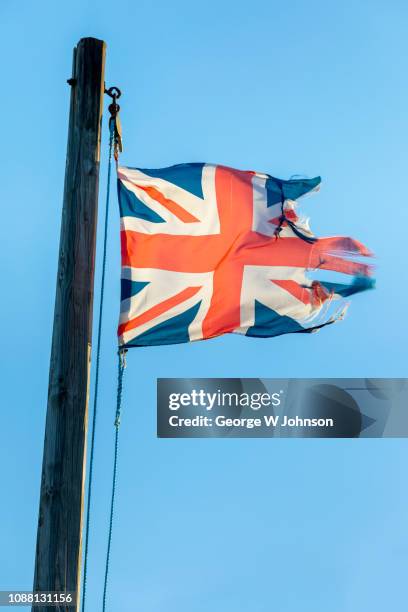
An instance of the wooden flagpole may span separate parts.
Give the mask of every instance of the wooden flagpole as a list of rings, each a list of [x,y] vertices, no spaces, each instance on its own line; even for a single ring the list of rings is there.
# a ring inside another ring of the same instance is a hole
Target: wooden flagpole
[[[82,38],[74,50],[72,78],[68,81],[71,86],[71,98],[63,206],[48,394],[35,565],[34,591],[71,591],[77,594],[76,610],[79,610],[79,591],[81,560],[81,541],[86,453],[86,442],[91,350],[93,294],[99,175],[101,124],[104,88],[105,42],[92,38]],[[73,611],[65,604],[42,607],[33,604],[33,612]]]

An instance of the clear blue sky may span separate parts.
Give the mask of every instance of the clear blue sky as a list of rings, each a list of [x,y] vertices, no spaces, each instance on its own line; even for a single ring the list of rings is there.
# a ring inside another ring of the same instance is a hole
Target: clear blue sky
[[[1,224],[2,418],[0,456],[3,502],[0,509],[0,588],[31,589],[32,579],[64,170],[72,47],[83,36],[96,36],[108,42],[106,83],[123,88],[124,164],[157,167],[185,161],[209,161],[264,171],[286,178],[293,174],[323,175],[322,192],[306,202],[313,229],[320,234],[350,234],[366,243],[378,255],[377,291],[356,296],[345,322],[311,336],[296,335],[261,341],[232,336],[195,344],[138,350],[129,353],[124,396],[118,496],[115,519],[109,609],[154,612],[380,612],[404,608],[408,554],[408,446],[405,440],[157,440],[155,436],[155,379],[159,376],[201,377],[245,376],[250,377],[407,376],[406,274],[408,90],[407,71],[408,7],[402,0],[247,2],[239,0],[120,2],[72,0],[63,2],[21,0],[18,4],[3,0],[0,11],[2,71]],[[116,368],[115,335],[119,302],[119,240],[117,208],[114,201],[110,222],[106,313],[104,328],[89,584],[89,610],[100,610],[111,473]],[[104,121],[102,195],[105,191],[106,125]]]

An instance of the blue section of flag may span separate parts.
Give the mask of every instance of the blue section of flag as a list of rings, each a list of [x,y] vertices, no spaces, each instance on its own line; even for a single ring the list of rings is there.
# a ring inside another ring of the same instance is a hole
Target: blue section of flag
[[[123,345],[125,347],[150,346],[190,342],[188,328],[196,316],[201,304],[201,301],[181,314],[171,318],[157,325],[152,327],[147,331],[139,335],[128,343]]]
[[[274,310],[269,308],[257,300],[255,300],[255,324],[247,330],[246,335],[254,337],[273,337],[288,333],[292,333],[304,331],[304,328],[293,319],[287,316],[280,315]]]
[[[202,183],[202,170],[205,163],[184,163],[160,169],[146,169],[138,168],[139,171],[149,176],[162,179],[174,184],[200,198],[203,198]]]
[[[133,281],[128,279],[121,279],[121,300],[127,299],[139,293],[142,289],[150,283],[148,282]]]
[[[266,181],[267,197],[267,206],[269,207],[282,201],[282,196],[284,200],[287,199],[295,200],[315,189],[321,182],[321,177],[317,177],[309,179],[297,179],[285,180],[277,179],[273,177],[269,177]]]
[[[370,289],[373,289],[375,286],[375,280],[371,278],[367,277],[354,277],[352,284],[347,284],[337,283],[325,281],[321,281],[321,283],[327,290],[343,297],[347,297],[359,292]]]
[[[136,217],[155,223],[163,223],[166,221],[140,200],[136,196],[133,192],[126,188],[122,181],[118,179],[118,195],[121,217],[132,216]]]

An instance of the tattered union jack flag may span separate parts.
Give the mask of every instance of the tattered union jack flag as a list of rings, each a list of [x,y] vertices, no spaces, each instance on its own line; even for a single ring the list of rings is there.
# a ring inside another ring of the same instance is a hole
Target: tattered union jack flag
[[[118,168],[118,185],[121,220],[122,274],[121,285],[121,313],[118,333],[120,346],[127,347],[179,343],[205,339],[232,332],[255,337],[270,337],[288,333],[310,332],[338,320],[344,313],[346,296],[373,286],[369,265],[358,260],[371,255],[365,246],[353,239],[345,237],[315,238],[306,220],[298,218],[295,201],[320,187],[320,178],[288,180],[279,180],[267,174],[202,163],[190,163],[159,169]],[[325,271],[340,272],[341,282],[334,282]]]

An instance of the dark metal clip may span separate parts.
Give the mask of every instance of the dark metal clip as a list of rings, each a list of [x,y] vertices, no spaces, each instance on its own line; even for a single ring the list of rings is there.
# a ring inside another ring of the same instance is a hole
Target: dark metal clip
[[[109,125],[112,126],[113,123],[114,147],[114,154],[116,161],[118,158],[118,152],[123,152],[122,139],[122,131],[119,117],[120,105],[118,105],[116,101],[120,98],[122,94],[120,89],[117,87],[111,87],[108,89],[105,88],[104,93],[112,98],[112,102],[109,106],[108,109],[110,113]]]

